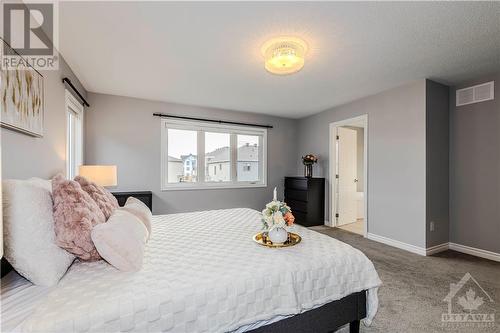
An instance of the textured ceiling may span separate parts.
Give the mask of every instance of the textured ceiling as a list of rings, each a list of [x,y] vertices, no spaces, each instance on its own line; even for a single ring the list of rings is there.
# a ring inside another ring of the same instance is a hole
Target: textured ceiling
[[[299,118],[421,78],[429,78],[452,84],[500,69],[500,2],[429,2],[377,3],[293,2],[199,3],[137,2],[61,2],[60,7],[60,50],[88,91],[180,103]],[[265,72],[259,46],[270,37],[283,34],[300,36],[308,42],[310,48],[303,71],[289,76],[276,76]]]

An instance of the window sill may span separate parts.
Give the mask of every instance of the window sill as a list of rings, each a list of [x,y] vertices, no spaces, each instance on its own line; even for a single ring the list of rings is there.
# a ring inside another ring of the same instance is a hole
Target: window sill
[[[248,183],[240,184],[228,184],[222,185],[215,183],[214,184],[198,185],[171,185],[162,187],[161,191],[175,191],[198,190],[203,190],[224,189],[228,189],[249,188],[260,188],[267,187],[267,183],[262,183],[252,184]]]

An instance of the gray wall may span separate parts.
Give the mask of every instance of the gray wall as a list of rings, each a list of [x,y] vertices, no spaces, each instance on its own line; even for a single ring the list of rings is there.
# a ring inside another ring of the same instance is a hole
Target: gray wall
[[[427,183],[426,206],[427,221],[426,222],[426,245],[429,247],[449,242],[449,87],[429,80],[426,80],[426,122],[427,130],[426,143]],[[434,222],[434,231],[430,231],[430,221]]]
[[[426,246],[425,234],[426,216],[425,210],[426,178],[426,153],[425,80],[419,80],[412,83],[349,103],[300,120],[298,124],[298,133],[297,160],[306,153],[319,154],[320,162],[315,166],[314,175],[327,178],[327,187],[326,216],[329,216],[330,203],[329,186],[329,124],[338,121],[368,113],[368,232],[422,247]],[[302,172],[302,166],[297,163],[297,172]]]
[[[4,128],[0,129],[2,152],[2,175],[3,179],[12,178],[23,179],[35,176],[45,178],[49,178],[60,172],[65,172],[66,136],[65,87],[61,81],[63,77],[68,77],[85,97],[86,92],[81,84],[61,55],[60,56],[59,71],[41,71],[44,78],[45,99],[44,118],[44,137],[36,138]],[[0,8],[0,17],[2,17],[2,8]]]
[[[451,220],[450,241],[456,243],[500,253],[500,107],[500,72],[480,79],[464,83],[450,90],[450,112],[451,116],[450,129],[451,134],[450,155],[450,216]],[[477,84],[495,80],[495,100],[455,107],[455,90]]]
[[[274,186],[279,186],[279,192],[282,196],[284,176],[295,174],[296,164],[296,121],[287,119],[255,114],[143,100],[139,99],[100,94],[88,93],[91,106],[86,115],[86,162],[90,164],[116,164],[118,168],[118,186],[115,190],[150,190],[154,192],[153,205],[155,214],[170,213],[222,208],[245,207],[260,209],[271,200]],[[160,119],[151,115],[155,112],[256,123],[268,124],[276,126],[268,131],[268,187],[262,188],[199,190],[171,191],[161,191]]]

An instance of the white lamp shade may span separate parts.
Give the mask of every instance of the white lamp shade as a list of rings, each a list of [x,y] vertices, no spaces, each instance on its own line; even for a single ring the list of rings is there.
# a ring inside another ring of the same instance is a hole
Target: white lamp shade
[[[79,167],[79,175],[101,186],[117,186],[117,169],[116,165],[83,165]]]

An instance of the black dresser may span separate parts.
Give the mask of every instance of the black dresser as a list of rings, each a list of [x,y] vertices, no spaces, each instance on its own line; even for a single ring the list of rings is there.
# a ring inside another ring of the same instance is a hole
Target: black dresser
[[[139,200],[145,203],[149,208],[152,212],[152,192],[150,191],[136,191],[134,192],[112,192],[112,193],[115,197],[117,200],[119,205],[122,206],[125,204],[126,200],[130,197],[134,197]]]
[[[325,178],[290,177],[285,177],[285,201],[290,207],[295,218],[295,222],[303,226],[309,227],[310,226],[324,225],[325,189]]]

